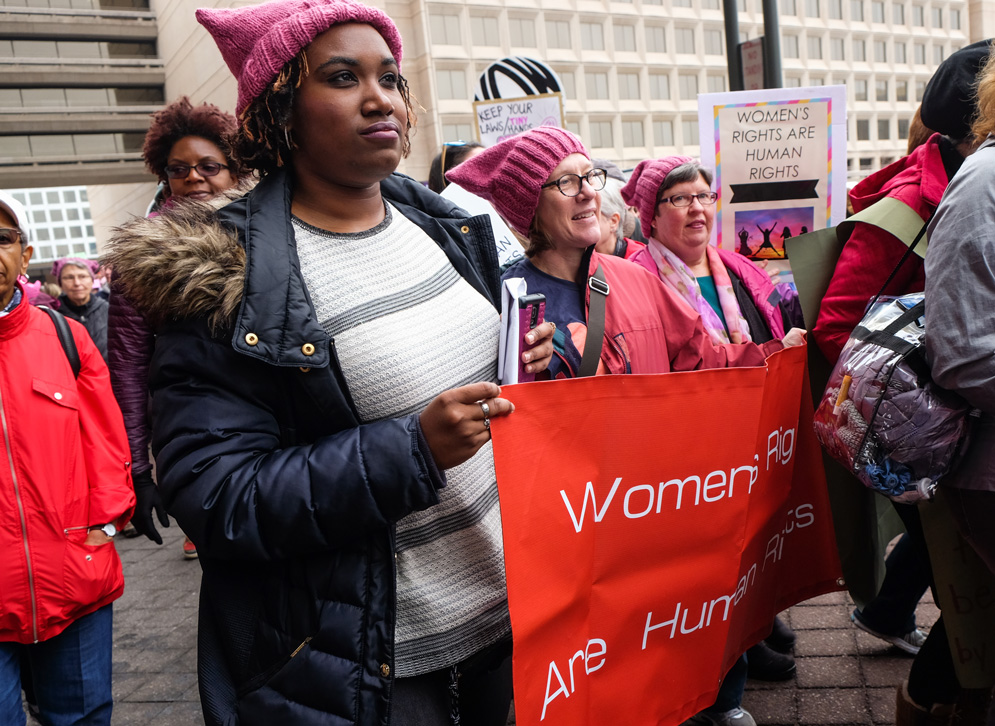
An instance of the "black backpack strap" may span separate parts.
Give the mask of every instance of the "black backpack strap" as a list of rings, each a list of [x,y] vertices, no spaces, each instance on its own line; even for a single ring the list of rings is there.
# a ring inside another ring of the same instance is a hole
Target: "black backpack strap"
[[[603,342],[605,325],[606,303],[610,288],[603,272],[600,262],[593,275],[588,278],[588,285],[590,289],[590,299],[588,315],[586,340],[579,371],[576,377],[585,377],[595,375],[598,368]]]
[[[81,362],[75,340],[68,324],[63,315],[52,309],[46,306],[39,305],[38,308],[46,312],[52,320],[57,332],[59,339],[72,370],[75,378],[78,378],[81,368]]]

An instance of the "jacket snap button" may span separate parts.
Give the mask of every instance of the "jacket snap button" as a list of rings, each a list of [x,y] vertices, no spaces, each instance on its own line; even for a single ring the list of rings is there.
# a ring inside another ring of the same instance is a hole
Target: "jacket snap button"
[[[245,341],[248,345],[253,346],[257,344],[259,340],[258,336],[254,333],[250,332],[245,335]]]
[[[60,392],[56,392],[53,397],[57,400],[62,400],[63,396]]]
[[[86,561],[90,561],[92,560],[92,556],[88,554],[88,555],[85,556]]]
[[[299,370],[303,373],[307,373],[312,369],[309,367],[300,367]]]
[[[310,343],[305,343],[301,349],[305,356],[312,356],[315,352],[315,346]]]
[[[468,226],[465,225],[461,227],[461,232],[465,234],[469,232],[470,230]]]
[[[384,662],[380,667],[380,671],[382,676],[386,678],[390,676],[390,666]]]

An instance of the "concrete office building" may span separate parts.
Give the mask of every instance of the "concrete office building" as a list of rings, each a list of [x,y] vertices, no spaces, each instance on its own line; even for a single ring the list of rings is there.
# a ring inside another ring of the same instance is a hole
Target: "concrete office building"
[[[511,55],[524,55],[548,62],[563,80],[567,126],[585,139],[594,154],[631,166],[645,157],[674,153],[698,154],[696,94],[728,89],[722,0],[372,0],[395,18],[405,42],[404,71],[422,107],[411,154],[401,168],[416,178],[426,178],[431,159],[443,141],[473,138],[472,95],[479,73],[494,60]],[[848,89],[848,167],[853,176],[863,175],[904,154],[908,124],[927,80],[943,57],[972,41],[995,34],[994,0],[779,0],[784,86],[844,84]],[[151,0],[158,27],[158,72],[165,81],[165,99],[187,94],[195,102],[209,101],[231,110],[236,88],[211,39],[193,18],[196,7],[234,4],[209,0]],[[142,213],[154,186],[149,184],[89,188],[98,241],[108,225],[120,222],[124,211]],[[763,34],[761,0],[738,0],[741,41]],[[95,0],[17,0],[21,2],[99,2]]]

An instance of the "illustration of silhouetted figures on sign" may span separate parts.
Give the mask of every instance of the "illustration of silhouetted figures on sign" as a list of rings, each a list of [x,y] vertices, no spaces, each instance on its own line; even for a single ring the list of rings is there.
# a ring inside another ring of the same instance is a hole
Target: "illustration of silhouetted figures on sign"
[[[792,236],[789,226],[785,226],[782,231],[782,243],[785,239],[786,240]]]
[[[745,228],[741,227],[738,232],[740,244],[738,251],[739,254],[746,256],[750,256],[752,253],[751,249],[748,243],[749,237],[749,233]]]
[[[773,225],[770,229],[765,229],[757,225],[757,227],[762,233],[764,238],[762,243],[754,254],[758,254],[766,248],[769,248],[776,256],[781,257],[782,253],[775,248],[771,241],[771,234],[776,230],[776,225]]]

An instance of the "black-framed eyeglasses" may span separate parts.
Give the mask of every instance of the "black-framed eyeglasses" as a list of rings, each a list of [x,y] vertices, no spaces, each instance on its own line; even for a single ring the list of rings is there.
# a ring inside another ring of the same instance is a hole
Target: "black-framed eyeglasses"
[[[561,194],[567,197],[574,197],[580,194],[583,182],[586,181],[594,191],[599,191],[605,188],[607,177],[607,171],[604,169],[593,169],[585,175],[570,174],[566,174],[556,180],[542,185],[542,189],[556,186]]]
[[[16,228],[0,228],[0,247],[5,247],[20,242],[21,237],[20,230]]]
[[[690,206],[696,198],[702,206],[709,206],[716,203],[718,196],[716,192],[709,191],[696,194],[678,194],[665,198],[659,199],[658,204],[669,202],[675,207],[682,208]]]
[[[227,165],[216,162],[202,162],[192,166],[188,165],[171,165],[165,167],[165,171],[168,178],[173,179],[183,179],[187,178],[191,169],[196,169],[199,174],[204,177],[212,177],[218,175],[222,169],[229,169]]]

